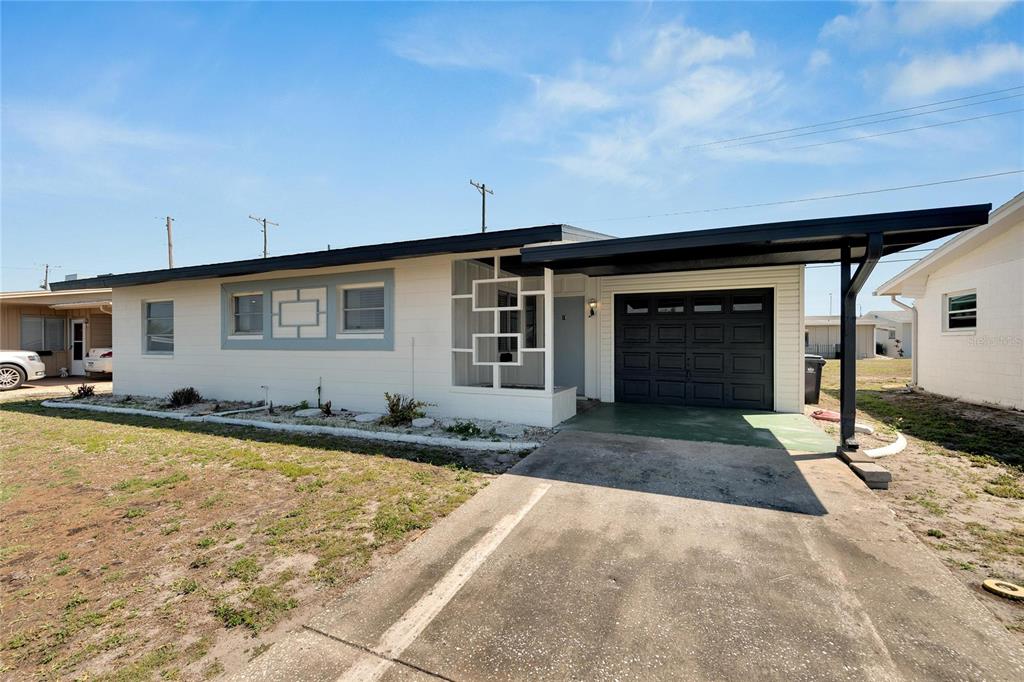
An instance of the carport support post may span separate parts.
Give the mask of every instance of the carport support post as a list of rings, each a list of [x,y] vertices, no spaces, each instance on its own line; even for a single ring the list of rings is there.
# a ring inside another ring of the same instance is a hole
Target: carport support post
[[[841,352],[840,403],[840,443],[838,449],[839,454],[857,452],[858,446],[855,436],[856,398],[856,350],[857,340],[856,307],[857,295],[876,265],[882,254],[883,240],[881,233],[869,233],[866,254],[855,272],[851,274],[852,258],[850,244],[843,245],[841,255],[841,291],[840,332]]]

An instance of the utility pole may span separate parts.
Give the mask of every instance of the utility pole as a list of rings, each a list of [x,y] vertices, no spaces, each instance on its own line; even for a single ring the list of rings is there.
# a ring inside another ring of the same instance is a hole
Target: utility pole
[[[49,281],[48,283],[50,266],[49,264],[44,264],[44,276],[43,281],[40,288],[44,290],[49,290]]]
[[[493,190],[488,188],[485,183],[478,183],[471,179],[470,184],[477,188],[481,195],[482,201],[481,226],[481,231],[486,233],[486,198],[487,194],[494,194]]]
[[[172,225],[174,219],[170,216],[166,216],[167,247],[168,263],[168,268],[172,270],[174,266],[173,255],[173,248]]]
[[[267,234],[268,226],[279,226],[278,223],[270,221],[266,218],[258,217],[250,214],[248,217],[262,226],[263,240],[263,258],[268,258],[268,251]]]

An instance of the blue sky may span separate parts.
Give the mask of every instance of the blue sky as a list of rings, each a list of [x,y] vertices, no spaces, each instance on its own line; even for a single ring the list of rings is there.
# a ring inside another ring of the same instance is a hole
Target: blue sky
[[[895,121],[765,143],[698,146],[703,143],[897,109],[1024,85],[1024,9],[1012,3],[384,4],[2,4],[2,14],[2,290],[35,288],[47,261],[59,266],[55,277],[161,268],[167,263],[161,216],[174,215],[177,265],[257,257],[263,244],[250,212],[278,221],[270,237],[272,255],[477,230],[480,198],[468,182],[471,177],[494,186],[488,221],[494,229],[562,221],[623,236],[749,223],[980,202],[1002,203],[1023,189],[1023,175],[842,199],[703,213],[690,211],[907,185],[1024,168],[1024,117],[1019,113],[834,144],[824,142],[1023,108],[1024,97],[977,103],[1024,93],[1024,89],[945,105],[972,105]],[[807,313],[828,313],[828,293],[837,291],[837,268],[808,269]],[[868,286],[880,283],[908,264],[882,264]],[[863,310],[892,305],[864,296]]]

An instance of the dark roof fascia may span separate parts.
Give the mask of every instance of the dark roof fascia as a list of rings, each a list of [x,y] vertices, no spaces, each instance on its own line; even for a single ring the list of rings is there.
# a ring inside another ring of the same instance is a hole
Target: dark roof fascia
[[[578,265],[586,260],[621,259],[630,255],[644,255],[656,260],[664,251],[680,255],[692,249],[746,245],[767,250],[769,245],[786,248],[796,252],[853,242],[862,247],[869,233],[886,233],[890,253],[985,223],[991,208],[990,203],[952,207],[770,223],[604,240],[600,242],[590,242],[523,248],[523,263],[572,263]],[[800,249],[800,242],[806,242],[806,249]]]
[[[134,286],[181,280],[215,278],[250,275],[282,270],[303,269],[389,261],[399,259],[445,254],[517,248],[533,243],[559,241],[564,238],[597,239],[608,237],[567,225],[554,224],[540,226],[371,245],[229,262],[119,274],[100,275],[92,278],[51,283],[51,289],[60,291],[87,288]]]

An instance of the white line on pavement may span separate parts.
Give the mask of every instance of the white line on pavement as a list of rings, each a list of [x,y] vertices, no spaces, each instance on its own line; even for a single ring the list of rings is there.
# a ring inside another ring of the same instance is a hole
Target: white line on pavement
[[[422,597],[411,607],[382,635],[373,650],[376,655],[364,654],[339,678],[337,682],[372,682],[380,679],[393,663],[417,638],[494,551],[546,493],[552,484],[541,484],[534,489],[526,503],[515,512],[505,516],[497,523]]]

